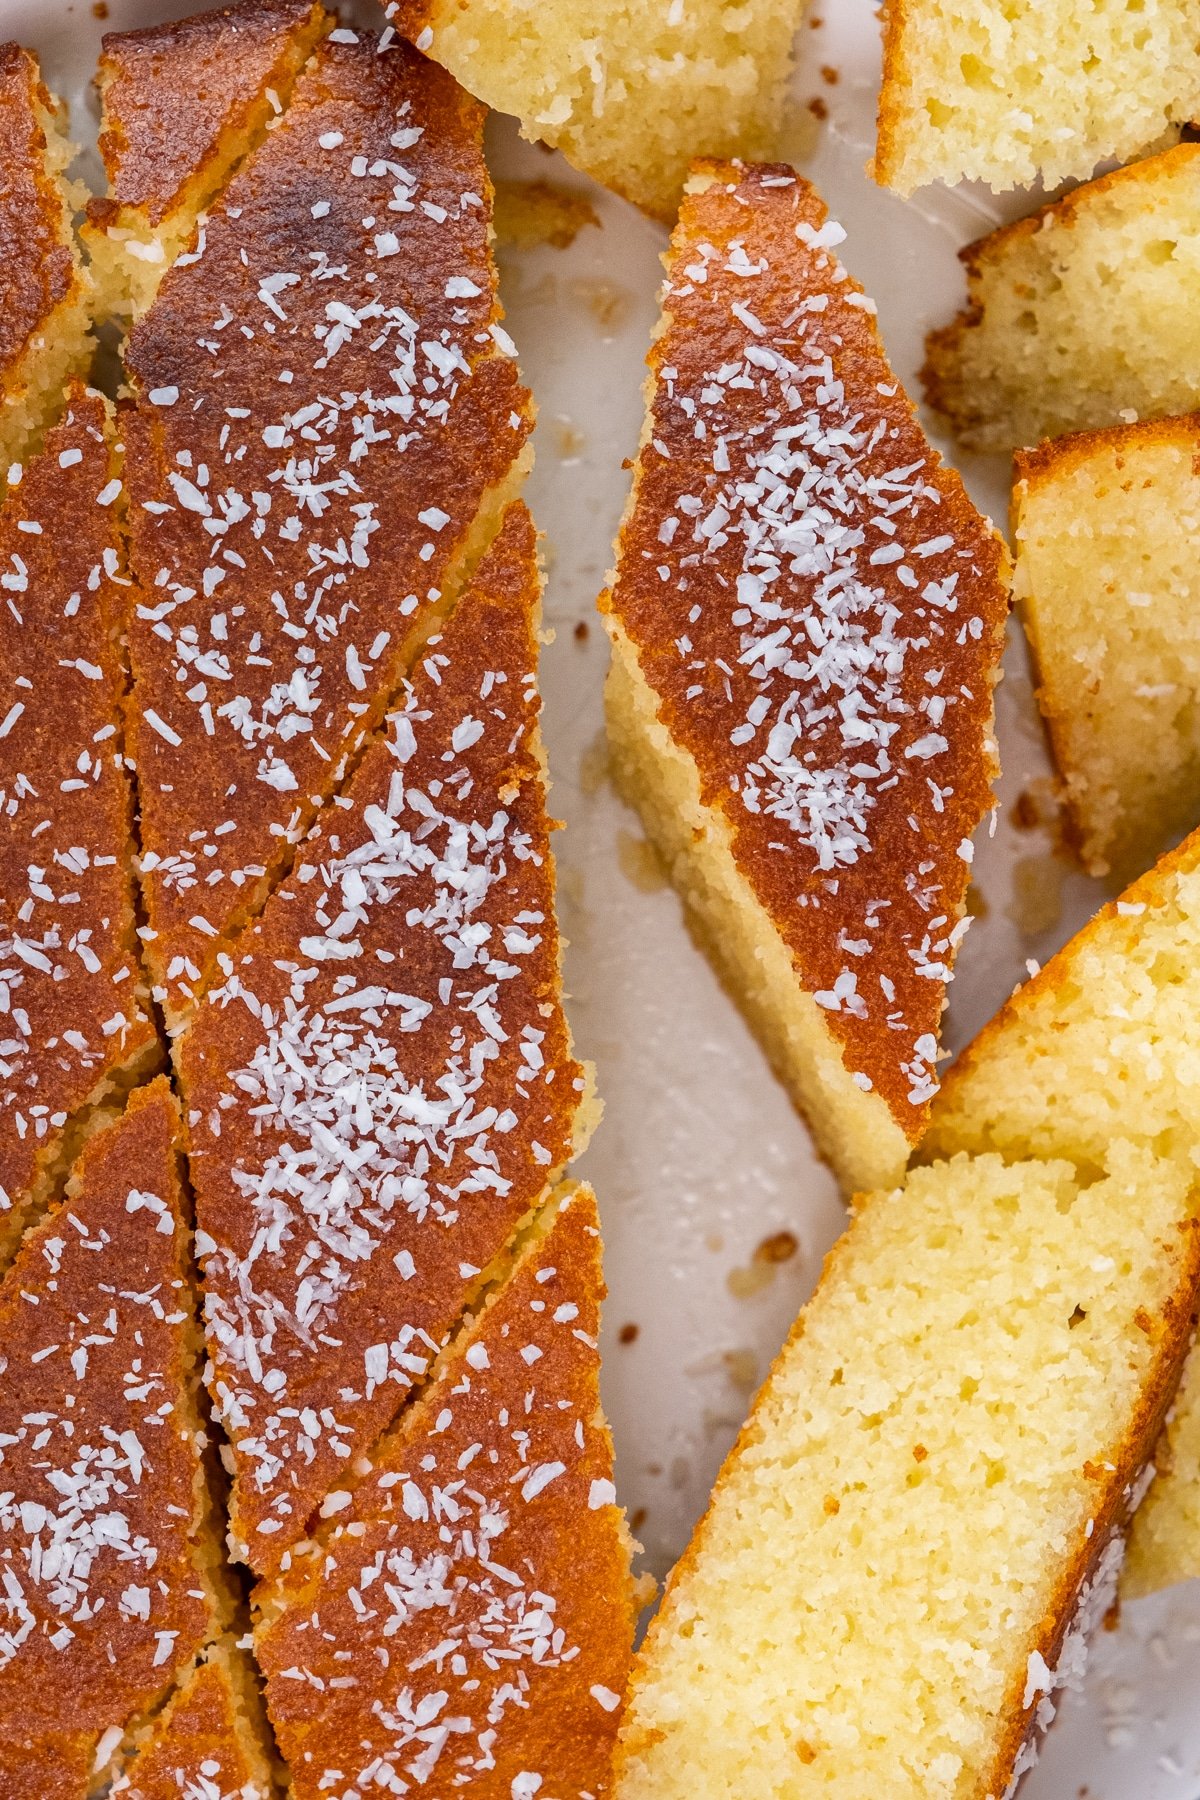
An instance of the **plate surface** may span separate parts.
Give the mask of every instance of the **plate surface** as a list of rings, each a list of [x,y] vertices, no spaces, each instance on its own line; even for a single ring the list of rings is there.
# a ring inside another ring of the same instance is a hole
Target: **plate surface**
[[[538,461],[526,494],[546,538],[548,624],[556,633],[542,660],[554,809],[567,826],[556,843],[573,1028],[582,1053],[595,1060],[607,1116],[580,1169],[596,1184],[605,1225],[608,1281],[603,1385],[618,1447],[618,1485],[654,1574],[662,1576],[683,1546],[748,1405],[843,1220],[833,1183],[742,1022],[683,928],[677,903],[606,779],[601,698],[607,653],[593,601],[604,582],[641,423],[643,359],[653,325],[664,232],[496,119],[488,134],[497,179],[551,181],[586,195],[599,220],[568,247],[501,248],[502,287],[510,328],[539,406]],[[877,301],[882,332],[899,375],[913,389],[926,330],[955,312],[963,294],[957,247],[1032,203],[971,188],[928,191],[907,203],[874,187],[863,171],[872,147],[880,36],[873,0],[810,0],[811,23],[801,29],[789,150],[850,234],[841,255]],[[1200,1782],[1200,1581],[1126,1608],[1118,1630],[1099,1635],[1083,1695],[1070,1695],[1021,1800],[1198,1800]],[[1003,774],[995,834],[980,833],[975,869],[982,906],[960,956],[946,1028],[952,1050],[966,1042],[1037,959],[1042,961],[1093,912],[1103,894],[1055,853],[1049,772],[1019,632],[1014,627],[997,708]],[[86,0],[0,0],[0,31],[38,50],[47,82],[70,100],[75,140],[93,146],[97,113],[90,87],[102,33],[182,15],[204,0],[109,0],[103,24]],[[979,505],[1002,523],[1008,503],[1008,466],[998,459],[957,458]],[[348,22],[376,22],[366,1],[341,8]],[[783,1261],[754,1256],[768,1238]],[[80,167],[99,184],[94,151]]]

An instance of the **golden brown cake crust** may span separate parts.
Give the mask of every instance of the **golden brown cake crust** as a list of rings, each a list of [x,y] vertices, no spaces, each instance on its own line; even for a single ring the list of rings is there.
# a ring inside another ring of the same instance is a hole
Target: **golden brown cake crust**
[[[652,408],[608,606],[632,641],[666,727],[697,763],[704,800],[727,820],[737,863],[789,949],[800,981],[821,1003],[849,1070],[885,1100],[898,1124],[915,1140],[935,1086],[936,1034],[967,885],[971,834],[990,805],[992,694],[1007,607],[1005,550],[972,506],[955,471],[939,463],[887,364],[869,307],[828,251],[841,238],[814,191],[785,166],[699,165],[710,186],[686,196],[668,260],[663,332],[651,350]]]
[[[444,73],[399,44],[381,55],[375,38],[323,43],[297,85],[287,113],[210,209],[197,258],[174,265],[131,335],[127,359],[139,402],[125,422],[134,572],[143,591],[130,641],[135,683],[130,732],[138,770],[151,960],[170,1015],[183,1014],[212,969],[217,937],[253,914],[365,731],[379,719],[409,660],[412,633],[427,630],[484,496],[510,475],[530,428],[527,396],[503,348],[488,243],[490,193],[481,148],[482,111]]]
[[[346,793],[322,815],[291,876],[241,943],[179,1047],[204,1274],[215,1404],[235,1448],[233,1532],[255,1570],[270,1571],[356,1454],[369,1449],[459,1317],[480,1277],[570,1153],[582,1079],[563,1020],[544,787],[537,739],[535,535],[527,511],[516,506],[443,634],[432,640],[384,737],[371,745]]]
[[[261,1776],[262,1760],[249,1758],[238,1722],[238,1701],[224,1657],[210,1657],[193,1674],[155,1725],[152,1736],[124,1774],[114,1782],[112,1800],[231,1800],[268,1800],[269,1790]]]
[[[181,20],[104,36],[99,78],[104,89],[104,121],[99,146],[110,181],[110,198],[92,203],[88,215],[98,222],[123,206],[138,208],[152,225],[160,223],[185,185],[193,182],[216,157],[222,135],[243,130],[262,91],[290,75],[297,47],[316,35],[324,23],[320,0],[244,0],[239,4]]]
[[[117,1069],[152,1053],[157,1039],[139,992],[129,848],[132,802],[121,761],[120,704],[123,681],[117,637],[128,609],[129,590],[116,575],[118,494],[104,400],[76,385],[65,415],[0,509],[0,1020],[0,1248],[7,1250],[25,1222],[24,1209],[41,1165],[52,1157],[66,1124]]]
[[[28,1235],[0,1291],[0,1340],[7,1360],[0,1395],[0,1482],[3,1522],[0,1549],[5,1595],[0,1612],[0,1742],[54,1761],[55,1738],[97,1740],[157,1698],[195,1655],[211,1629],[212,1611],[198,1549],[197,1484],[199,1451],[190,1427],[194,1315],[177,1172],[178,1111],[165,1078],[134,1092],[124,1116],[89,1139],[67,1199]]]
[[[52,113],[55,105],[40,79],[34,56],[14,43],[0,44],[0,160],[5,174],[0,198],[0,385],[52,311],[68,298],[80,279],[64,231],[69,232],[62,191],[45,170],[47,139],[37,109]]]
[[[335,1514],[327,1542],[299,1559],[273,1593],[259,1591],[270,1620],[256,1634],[272,1718],[300,1800],[357,1787],[366,1769],[384,1767],[401,1783],[423,1778],[437,1795],[464,1790],[483,1800],[550,1794],[562,1800],[605,1794],[632,1645],[633,1610],[624,1527],[612,1499],[612,1447],[599,1410],[596,1334],[603,1290],[594,1199],[578,1189],[547,1235],[532,1247],[440,1371],[437,1380],[381,1448],[372,1471]]]

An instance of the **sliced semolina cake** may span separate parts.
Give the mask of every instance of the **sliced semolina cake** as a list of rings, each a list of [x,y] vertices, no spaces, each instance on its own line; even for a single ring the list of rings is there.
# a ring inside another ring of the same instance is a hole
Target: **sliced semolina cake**
[[[1089,873],[1127,878],[1144,870],[1158,852],[1200,821],[1200,417],[1154,421],[1058,439],[1017,455],[1012,517],[1017,556],[1013,588],[1033,651],[1038,683],[1037,696],[1059,769],[1073,837]]]
[[[1005,549],[929,444],[888,365],[869,302],[832,254],[843,237],[812,188],[786,167],[706,166],[686,197],[669,252],[661,331],[652,349],[649,411],[611,591],[600,600],[614,645],[607,714],[617,776],[665,860],[693,922],[848,1191],[899,1179],[936,1087],[937,1031],[963,918],[975,827],[991,804],[993,699],[1007,606]]]
[[[0,1065],[0,1263],[9,1258],[26,1224],[50,1196],[79,1148],[78,1130],[93,1108],[148,1072],[160,1053],[139,971],[133,897],[131,793],[123,764],[121,633],[131,598],[118,573],[119,482],[105,400],[75,384],[65,413],[0,505]]]
[[[1161,138],[1169,127],[1200,115],[1200,55],[1197,13],[1191,0],[1171,0],[1150,7],[1127,0],[1093,0],[1085,7],[1032,0],[885,0],[884,70],[873,173],[878,181],[904,194],[931,181],[980,180],[998,191],[1031,184],[1040,177],[1046,187],[1090,176],[1103,158],[1126,160]]]
[[[1189,412],[1200,404],[1200,327],[1194,301],[1200,274],[1200,145],[1188,142],[1076,188],[1060,200],[966,247],[959,253],[967,269],[968,306],[950,325],[929,335],[923,378],[928,401],[948,422],[960,442],[972,450],[1002,452],[1071,431],[1116,424],[1132,414],[1144,418]]]
[[[77,152],[65,135],[67,110],[43,85],[34,56],[14,43],[0,44],[0,156],[5,174],[0,191],[0,475],[25,458],[31,445],[62,409],[64,388],[71,377],[87,371],[95,346],[90,333],[92,284],[77,255],[72,220],[75,192],[63,175]]]
[[[262,1704],[246,1653],[227,1637],[214,1643],[181,1683],[165,1708],[140,1732],[133,1759],[112,1783],[111,1800],[266,1800],[277,1793],[271,1739],[262,1712]]]
[[[104,313],[139,315],[149,304],[164,272],[194,239],[199,216],[228,179],[234,165],[252,149],[280,113],[301,68],[332,21],[317,0],[243,0],[239,5],[104,38],[97,80],[102,106],[100,147],[110,182],[109,195],[89,201],[85,235]]]
[[[1063,1155],[1089,1173],[1102,1165],[1110,1141],[1130,1137],[1145,1153],[1169,1157],[1195,1182],[1200,1163],[1200,833],[1196,833],[1105,909],[1007,1003],[952,1067],[934,1106],[923,1156],[995,1149],[1008,1157]],[[1200,1572],[1200,1365],[1191,1357],[1169,1429],[1154,1454],[1160,1471],[1134,1527],[1129,1577],[1130,1592],[1146,1591]]]
[[[0,1291],[0,1684],[0,1789],[8,1800],[85,1800],[133,1722],[164,1695],[218,1628],[222,1605],[204,1462],[205,1432],[197,1404],[200,1345],[177,1171],[178,1111],[165,1079],[134,1092],[123,1116],[92,1134],[60,1205],[28,1233]]]
[[[266,1677],[268,1706],[297,1800],[321,1800],[329,1794],[469,1791],[478,1800],[531,1800],[539,1793],[575,1800],[606,1794],[631,1652],[636,1609],[624,1516],[614,1502],[611,1441],[599,1402],[597,1339],[602,1281],[598,1224],[591,1190],[573,1187],[532,1233],[511,1273],[444,1357],[431,1384],[388,1437],[356,1486],[330,1494],[320,1540],[297,1554],[278,1584],[258,1589],[257,1653]]]
[[[141,592],[129,634],[133,679],[129,734],[138,772],[147,954],[170,1027],[177,1027],[211,977],[221,945],[258,913],[323,801],[338,788],[439,614],[446,610],[522,475],[531,415],[499,318],[489,240],[490,189],[481,148],[482,112],[443,72],[398,43],[382,54],[377,40],[345,33],[322,41],[279,121],[209,209],[202,248],[170,269],[129,339],[126,358],[137,402],[124,419],[130,504],[130,559]]]
[[[573,1057],[563,1010],[536,682],[538,586],[532,521],[518,504],[442,634],[431,640],[386,728],[304,845],[294,871],[232,954],[176,1053],[189,1121],[214,1405],[233,1447],[232,1546],[258,1573],[270,1571],[304,1532],[324,1496],[379,1436],[438,1351],[493,1263],[586,1135],[585,1072]]]
[[[770,156],[777,151],[794,40],[805,0],[745,0],[733,7],[721,0],[655,0],[634,8],[625,0],[569,1],[548,7],[539,0],[388,0],[387,15],[404,35],[444,66],[487,105],[519,118],[523,135],[559,149],[578,167],[653,215],[672,220],[694,156]]]
[[[615,1800],[806,1800],[810,1795],[999,1800],[1036,1754],[1036,1738],[1053,1716],[1055,1692],[1080,1676],[1089,1628],[1111,1604],[1125,1527],[1193,1325],[1200,1259],[1190,1180],[1181,1168],[1128,1144],[1114,1143],[1107,1174],[1084,1186],[1068,1164],[960,1158],[912,1173],[905,1188],[861,1201],[753,1409],[635,1663],[617,1762]]]

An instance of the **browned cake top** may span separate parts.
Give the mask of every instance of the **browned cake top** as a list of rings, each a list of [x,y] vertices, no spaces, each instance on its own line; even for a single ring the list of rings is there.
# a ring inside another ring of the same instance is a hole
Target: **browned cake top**
[[[355,1455],[372,1445],[459,1316],[478,1280],[569,1152],[582,1081],[561,1010],[553,876],[537,737],[534,534],[527,512],[516,506],[444,632],[429,646],[387,728],[304,845],[297,867],[235,952],[181,1044],[216,1406],[235,1449],[233,1531],[256,1570],[272,1568]]]
[[[124,1774],[113,1783],[111,1800],[225,1800],[270,1800],[271,1791],[261,1778],[264,1758],[249,1752],[238,1712],[240,1697],[231,1675],[228,1650],[219,1645],[188,1679],[156,1723],[152,1736]]]
[[[177,1112],[165,1079],[134,1094],[126,1115],[90,1138],[68,1198],[27,1236],[0,1290],[0,1344],[6,1365],[0,1395],[0,1738],[49,1750],[56,1734],[90,1732],[96,1740],[154,1699],[194,1656],[210,1627],[210,1605],[196,1552],[198,1455],[192,1401],[194,1315],[176,1169]]]
[[[47,139],[41,115],[53,113],[55,104],[40,81],[37,63],[29,52],[12,43],[0,45],[0,165],[5,173],[0,188],[0,384],[54,308],[66,299],[79,279],[70,245],[70,224],[60,183],[46,170]]]
[[[936,1035],[969,873],[970,835],[990,803],[992,691],[1007,604],[1002,546],[928,442],[886,361],[869,303],[831,253],[843,236],[812,189],[786,166],[702,165],[713,184],[685,198],[668,260],[663,332],[654,345],[651,413],[609,605],[632,642],[670,732],[697,762],[705,803],[722,809],[738,865],[791,951],[800,980],[824,1009],[858,1085],[880,1093],[912,1136],[935,1089]]]
[[[153,1042],[154,1032],[140,1009],[129,867],[130,799],[121,760],[119,655],[113,639],[128,605],[128,588],[115,581],[118,482],[113,473],[104,401],[76,387],[67,413],[0,509],[0,1008],[0,1246],[6,1238],[5,1214],[15,1223],[41,1157],[51,1151],[64,1124],[113,1069]]]
[[[490,195],[481,149],[481,110],[442,72],[399,44],[381,54],[377,40],[323,42],[281,120],[210,210],[198,253],[175,264],[131,338],[127,359],[140,400],[126,422],[134,568],[143,591],[130,637],[135,679],[132,733],[141,780],[142,837],[155,971],[173,1013],[185,1011],[226,927],[260,905],[264,870],[278,871],[365,728],[378,720],[405,667],[410,632],[426,624],[486,490],[509,472],[530,428],[526,401],[499,326],[488,240]]]
[[[224,136],[242,131],[271,84],[291,79],[296,58],[322,26],[320,0],[245,0],[239,5],[104,38],[99,77],[104,89],[104,127],[99,144],[110,182],[111,200],[93,203],[94,218],[112,212],[112,202],[141,209],[151,224],[159,224],[185,187],[220,157]]]
[[[594,1203],[588,1190],[577,1190],[547,1236],[533,1245],[416,1407],[382,1446],[371,1473],[353,1492],[331,1496],[329,1541],[297,1562],[267,1603],[270,1621],[256,1638],[270,1712],[299,1800],[360,1791],[452,1793],[464,1790],[483,1800],[573,1800],[605,1792],[630,1659],[633,1617],[626,1537],[613,1497],[611,1444],[599,1410],[596,1334],[602,1282]]]

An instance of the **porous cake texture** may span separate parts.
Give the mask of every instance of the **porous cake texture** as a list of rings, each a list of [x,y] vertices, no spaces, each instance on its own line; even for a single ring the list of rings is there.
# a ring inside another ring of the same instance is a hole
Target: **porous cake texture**
[[[652,350],[649,410],[611,591],[600,599],[614,647],[607,708],[616,773],[664,858],[693,922],[849,1191],[899,1179],[935,1091],[939,1021],[963,918],[975,827],[991,805],[993,693],[1007,607],[1007,558],[999,539],[931,448],[887,363],[868,300],[833,254],[844,235],[810,186],[784,166],[701,168],[684,202],[670,249],[661,329]]]
[[[90,333],[91,283],[76,250],[71,218],[77,190],[63,178],[76,150],[65,137],[66,109],[43,85],[34,55],[13,43],[0,44],[0,156],[5,174],[0,199],[0,479],[35,446],[43,430],[61,412],[67,380],[87,370],[95,345]]]
[[[177,1028],[212,975],[220,947],[259,911],[322,803],[338,788],[436,619],[449,606],[522,472],[531,415],[499,317],[489,243],[490,190],[481,150],[482,111],[442,71],[399,43],[382,53],[377,39],[341,32],[321,42],[281,118],[210,206],[196,249],[177,261],[129,337],[126,359],[137,401],[123,421],[130,502],[130,562],[141,592],[129,633],[133,680],[128,733],[138,772],[147,954],[170,1026]]]
[[[1190,411],[1200,403],[1200,327],[1193,302],[1200,269],[1200,144],[1182,144],[1078,187],[1063,198],[961,250],[968,286],[968,306],[950,325],[930,334],[923,377],[927,397],[967,449],[1004,452],[1064,433]]]
[[[188,1116],[215,1409],[231,1440],[235,1472],[231,1532],[237,1554],[267,1572],[304,1532],[326,1493],[378,1437],[438,1351],[492,1264],[577,1147],[586,1074],[573,1057],[563,1011],[536,684],[538,583],[532,522],[518,504],[443,632],[431,640],[386,728],[304,846],[293,874],[231,956],[178,1052]]]
[[[141,1732],[131,1763],[112,1781],[112,1800],[260,1800],[271,1800],[277,1791],[270,1737],[246,1653],[228,1637],[214,1643],[183,1681],[167,1706]]]
[[[912,1173],[904,1189],[864,1199],[757,1401],[636,1661],[617,1760],[616,1800],[698,1800],[752,1793],[759,1800],[873,1793],[936,1800],[998,1800],[1033,1759],[1059,1689],[1080,1676],[1087,1630],[1111,1601],[1124,1530],[1194,1322],[1200,1250],[1188,1175],[1139,1147],[1113,1142],[1106,1174],[1085,1185],[1067,1163],[960,1158]]]
[[[1066,1156],[1087,1176],[1102,1166],[1112,1139],[1128,1138],[1146,1154],[1169,1158],[1193,1184],[1200,1168],[1200,1026],[1200,834],[1193,835],[1098,916],[1016,994],[952,1066],[934,1108],[922,1155],[943,1156],[964,1150],[998,1152],[1011,1160],[1031,1156]],[[1160,1472],[1134,1526],[1129,1581],[1134,1591],[1145,1591],[1200,1572],[1200,1381],[1194,1356],[1189,1361],[1172,1423],[1154,1453]]]
[[[538,1794],[585,1800],[605,1794],[632,1645],[635,1610],[623,1516],[614,1503],[611,1441],[600,1407],[596,1339],[602,1279],[594,1197],[583,1187],[567,1191],[524,1247],[511,1273],[440,1363],[435,1380],[380,1448],[363,1480],[328,1496],[322,1540],[295,1557],[285,1578],[257,1594],[263,1617],[256,1638],[272,1718],[297,1800],[362,1792],[468,1793],[482,1800],[531,1800]]]
[[[1013,587],[1035,659],[1039,701],[1060,773],[1072,833],[1088,872],[1128,880],[1200,818],[1200,417],[1155,421],[1058,439],[1017,455],[1012,518],[1017,557]]]
[[[905,194],[931,181],[979,180],[999,191],[1041,180],[1048,189],[1069,178],[1087,179],[1105,157],[1125,161],[1160,139],[1170,126],[1196,118],[1200,100],[1200,62],[1196,10],[1190,0],[1168,0],[1148,6],[1121,0],[1094,0],[1086,7],[1032,0],[886,0],[884,62],[874,173],[878,181]]]
[[[118,1750],[129,1725],[161,1698],[218,1628],[223,1602],[208,1535],[209,1502],[204,1465],[205,1435],[197,1406],[199,1337],[177,1172],[178,1109],[162,1078],[132,1094],[124,1116],[92,1134],[62,1202],[27,1235],[0,1289],[0,1341],[5,1367],[0,1393],[0,1773],[5,1795],[83,1799]]]
[[[164,272],[195,239],[198,216],[220,190],[232,170],[276,120],[309,53],[333,21],[316,0],[243,0],[242,4],[130,32],[106,34],[97,77],[102,106],[100,149],[110,180],[110,194],[88,202],[85,235],[103,313],[128,315],[145,311]]]
[[[517,116],[524,135],[560,149],[577,166],[655,216],[672,220],[694,156],[770,156],[777,151],[794,40],[805,0],[745,0],[733,7],[720,0],[647,0],[600,0],[586,7],[575,0],[548,7],[535,0],[389,0],[387,15],[414,44],[448,68],[465,87],[494,109]]]
[[[28,1221],[51,1196],[75,1156],[89,1111],[150,1071],[160,1054],[138,958],[134,915],[131,794],[123,763],[121,635],[131,596],[118,571],[119,480],[104,399],[74,384],[66,411],[0,505],[0,914],[0,1261],[8,1259]]]

